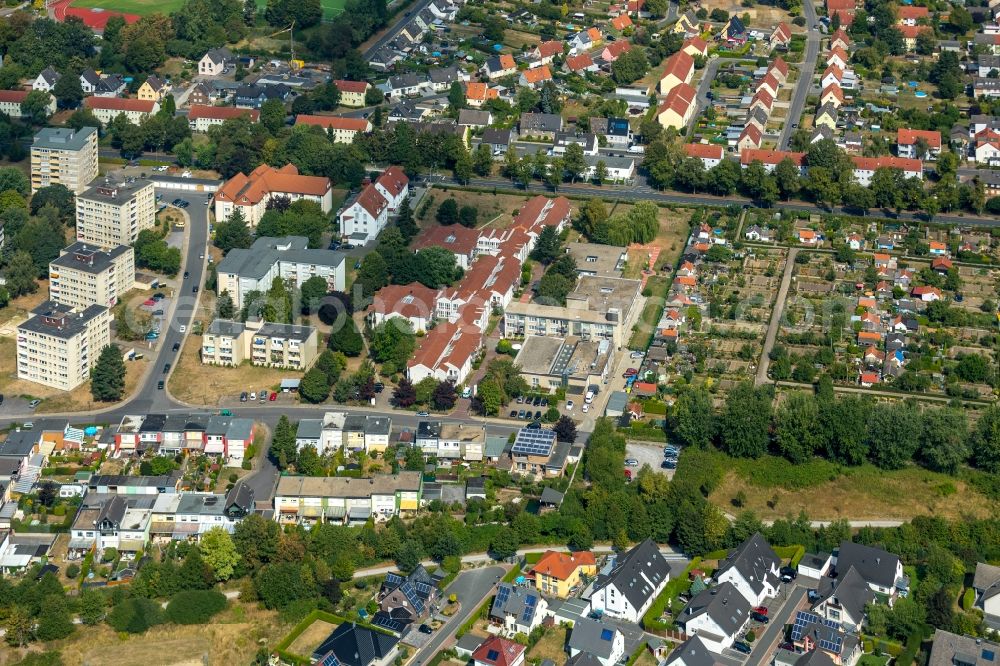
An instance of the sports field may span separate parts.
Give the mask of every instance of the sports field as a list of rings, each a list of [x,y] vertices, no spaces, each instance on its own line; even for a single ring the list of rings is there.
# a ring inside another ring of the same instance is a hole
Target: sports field
[[[126,14],[133,14],[141,16],[154,13],[167,14],[173,13],[183,5],[186,0],[76,0],[70,4],[73,8],[94,9],[101,9]]]

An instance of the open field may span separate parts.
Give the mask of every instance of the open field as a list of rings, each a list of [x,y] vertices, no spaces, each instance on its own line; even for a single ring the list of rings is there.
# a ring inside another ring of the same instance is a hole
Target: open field
[[[914,467],[896,471],[881,470],[869,465],[853,468],[839,468],[834,464],[820,460],[807,464],[829,470],[828,480],[797,487],[781,487],[776,475],[768,475],[765,470],[769,461],[788,467],[788,463],[776,459],[766,458],[759,461],[728,460],[729,469],[720,485],[710,496],[710,500],[725,511],[735,511],[732,501],[741,490],[746,495],[746,503],[738,510],[751,510],[761,519],[781,518],[804,511],[813,520],[909,519],[918,515],[931,515],[952,519],[966,516],[985,517],[996,514],[997,504],[960,479]],[[817,480],[824,475],[818,469]],[[760,473],[752,474],[756,465]],[[817,497],[824,498],[822,502],[816,502]]]
[[[236,664],[250,663],[261,642],[272,646],[288,628],[274,612],[260,610],[253,606],[235,602],[230,609],[221,613],[208,624],[183,626],[169,624],[155,627],[142,634],[131,636],[116,633],[108,626],[78,627],[70,638],[52,643],[48,647],[59,650],[65,664],[87,664],[91,666],[146,666],[153,664],[168,666],[190,666]]]
[[[435,188],[428,193],[427,197],[433,196],[434,200],[423,214],[417,217],[418,224],[424,228],[436,226],[436,213],[441,204],[448,198],[454,198],[460,210],[463,206],[474,206],[478,211],[477,227],[505,228],[511,224],[514,215],[530,197],[510,194],[498,194],[450,189],[446,190]],[[571,201],[574,216],[578,207]],[[420,208],[424,207],[422,202]]]
[[[337,626],[321,619],[317,619],[310,624],[303,633],[299,635],[291,645],[288,651],[294,654],[309,657],[313,652],[330,634]]]
[[[114,12],[135,14],[141,16],[156,13],[167,15],[176,12],[184,5],[185,0],[75,0],[71,5],[76,8],[91,9],[101,9]]]
[[[549,659],[556,663],[564,663],[567,657],[564,647],[567,639],[567,629],[562,626],[557,626],[545,631],[542,637],[528,653],[528,660],[542,660]]]

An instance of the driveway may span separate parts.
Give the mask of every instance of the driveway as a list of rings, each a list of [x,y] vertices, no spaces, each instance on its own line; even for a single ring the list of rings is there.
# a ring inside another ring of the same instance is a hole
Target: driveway
[[[644,465],[648,464],[654,472],[664,473],[672,479],[674,470],[665,470],[661,468],[661,464],[664,459],[663,449],[663,445],[650,443],[632,442],[628,442],[626,446],[626,459],[631,458],[637,460],[639,464],[635,467],[627,468],[632,470],[633,474],[637,474]]]
[[[746,661],[746,666],[761,666],[770,662],[772,655],[784,636],[785,625],[790,624],[806,598],[808,589],[796,582],[789,584],[783,584],[782,589],[777,598],[770,601],[769,606],[771,619],[765,632],[758,637],[754,644],[752,653]]]
[[[458,627],[468,620],[479,607],[493,592],[495,587],[507,570],[501,565],[462,572],[443,593],[444,599],[452,594],[456,595],[461,605],[461,610],[436,631],[430,641],[419,651],[415,654],[415,659],[411,663],[419,666],[425,663],[454,640],[454,635]]]

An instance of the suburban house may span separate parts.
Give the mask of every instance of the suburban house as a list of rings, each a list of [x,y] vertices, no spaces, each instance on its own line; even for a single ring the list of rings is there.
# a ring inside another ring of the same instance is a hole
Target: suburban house
[[[367,184],[355,198],[342,209],[338,215],[342,236],[363,243],[374,239],[387,224],[389,215],[395,213],[409,194],[408,179],[399,167],[391,166],[375,182]]]
[[[200,75],[217,76],[221,74],[227,64],[233,62],[233,54],[225,47],[221,48],[209,50],[202,58],[199,62],[198,71]]]
[[[490,57],[483,66],[482,71],[490,81],[515,74],[517,70],[516,62],[512,56],[508,54]]]
[[[544,594],[561,598],[565,598],[582,583],[583,576],[592,577],[597,573],[595,556],[591,552],[585,551],[566,553],[551,550],[545,552],[531,570],[529,576],[533,576],[536,589]]]
[[[625,657],[624,634],[616,627],[588,617],[581,617],[574,622],[567,646],[572,659],[583,653],[592,656],[602,666],[614,666]]]
[[[367,81],[361,81],[335,80],[334,85],[340,93],[340,105],[359,108],[365,106],[365,98],[370,85]]]
[[[759,532],[751,536],[722,562],[715,576],[715,580],[719,583],[728,582],[734,585],[737,589],[752,606],[759,606],[768,598],[776,596],[780,585],[779,573],[781,561]]]
[[[421,621],[430,615],[431,607],[440,600],[440,592],[434,580],[423,565],[418,565],[412,572],[405,576],[391,572],[386,575],[377,598],[379,609],[372,617],[373,625],[399,632],[404,631],[407,625]]]
[[[900,170],[905,178],[923,178],[923,169],[922,162],[918,159],[910,159],[899,157],[870,157],[850,156],[855,168],[853,174],[855,182],[865,187],[869,186],[876,170],[880,168],[888,168]]]
[[[838,574],[845,574],[853,567],[874,592],[888,596],[891,602],[897,596],[908,596],[909,580],[904,574],[902,562],[899,557],[880,548],[844,541],[841,545],[834,562],[835,569]]]
[[[663,666],[720,666],[723,662],[717,659],[714,652],[700,636],[693,635],[675,648],[670,654]]]
[[[709,650],[718,653],[731,646],[743,632],[750,622],[750,613],[753,606],[732,583],[724,582],[716,586],[705,589],[692,598],[675,622],[690,636],[698,635]]]
[[[598,576],[591,599],[592,610],[602,611],[610,616],[634,623],[638,622],[668,582],[670,575],[670,567],[659,551],[658,547],[651,539],[647,539],[626,552],[615,557],[614,565],[608,573]]]
[[[210,127],[223,124],[227,120],[244,116],[254,123],[258,122],[260,113],[257,109],[244,109],[227,106],[221,106],[192,104],[188,112],[188,120],[192,131],[207,132]]]
[[[659,123],[666,128],[672,127],[676,129],[685,128],[696,110],[696,90],[687,83],[680,83],[670,90],[657,110],[656,115]]]
[[[403,512],[415,511],[419,508],[422,482],[420,472],[404,471],[394,475],[382,474],[369,478],[282,476],[279,480],[273,503],[276,520],[282,524],[299,523],[308,525],[317,522],[347,523],[353,525],[363,524],[373,517],[380,522]]]
[[[707,58],[708,54],[708,43],[699,36],[695,36],[684,41],[681,50],[693,57],[698,57]]]
[[[862,646],[859,637],[853,633],[847,633],[840,623],[824,619],[817,615],[806,611],[798,611],[795,617],[790,637],[797,652],[808,653],[815,651],[822,651],[838,666],[854,666],[862,655]]]
[[[353,622],[345,621],[338,625],[311,655],[313,662],[325,666],[388,666],[393,660],[397,653],[398,638],[391,633],[379,631],[360,626]]]
[[[852,568],[836,578],[826,576],[822,577],[812,604],[812,612],[824,619],[840,623],[851,631],[859,630],[864,622],[866,605],[875,601],[875,594],[856,569]]]
[[[914,130],[900,127],[897,131],[897,153],[899,157],[923,160],[934,160],[941,153],[942,139],[940,131]],[[918,141],[923,143],[923,154],[918,154]]]
[[[498,589],[489,613],[489,620],[492,625],[503,631],[505,635],[512,637],[517,634],[530,634],[532,630],[540,626],[548,608],[546,600],[534,589],[502,582]]]
[[[692,78],[694,70],[694,62],[692,56],[685,51],[681,50],[666,59],[663,73],[658,84],[659,94],[666,95],[675,87],[681,84],[689,84]]]
[[[472,654],[473,666],[524,666],[526,648],[522,645],[498,636],[492,636],[484,641]]]
[[[690,158],[696,158],[701,160],[705,170],[709,170],[720,164],[724,157],[724,150],[722,146],[717,144],[693,143],[688,143],[683,146],[686,155]]]
[[[335,143],[343,143],[348,144],[352,143],[358,134],[366,134],[372,132],[372,124],[366,119],[335,116],[321,116],[300,114],[296,116],[296,125],[319,126],[332,138]]]
[[[983,611],[985,621],[987,626],[995,630],[1000,628],[1000,567],[984,563],[977,563],[973,581],[973,585],[976,595],[975,605]]]
[[[166,94],[169,94],[171,89],[169,85],[154,75],[147,78],[140,87],[137,92],[137,98],[141,100],[150,100],[160,102]]]
[[[32,84],[32,90],[46,92],[51,92],[61,75],[50,66],[40,72]]]

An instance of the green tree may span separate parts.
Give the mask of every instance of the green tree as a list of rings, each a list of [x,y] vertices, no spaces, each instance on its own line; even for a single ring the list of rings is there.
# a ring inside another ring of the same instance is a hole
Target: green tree
[[[317,313],[329,289],[326,279],[320,276],[313,276],[305,281],[300,288],[301,312],[304,314]]]
[[[39,189],[31,198],[30,211],[32,215],[37,215],[46,206],[53,206],[58,212],[59,218],[63,221],[67,221],[75,215],[75,196],[64,184],[53,184]]]
[[[232,298],[228,290],[224,290],[219,296],[216,306],[216,310],[217,318],[232,320],[236,314],[235,306]]]
[[[42,601],[35,634],[39,641],[50,641],[64,638],[73,633],[74,627],[65,596],[61,594],[52,594],[46,596]]]
[[[686,388],[678,397],[671,412],[670,423],[675,434],[685,445],[706,448],[713,442],[715,430],[715,416],[710,395],[702,386]]]
[[[38,91],[31,91],[21,104],[21,110],[23,118],[33,125],[41,125],[45,123],[50,115],[49,108],[52,98],[48,92]]]
[[[519,543],[516,532],[509,527],[504,526],[496,533],[491,541],[489,550],[497,559],[502,560],[515,556]]]
[[[963,412],[950,408],[927,410],[923,415],[923,426],[920,438],[919,453],[921,460],[925,466],[935,471],[951,474],[955,474],[960,466],[969,458],[969,452],[966,445],[967,420]]]
[[[571,182],[575,182],[587,168],[584,156],[583,147],[581,144],[575,142],[567,146],[563,160],[563,167],[570,176]]]
[[[296,456],[295,430],[286,415],[282,415],[275,427],[270,448],[270,455],[277,462],[280,469],[285,469]]]
[[[571,443],[575,442],[577,434],[576,423],[567,415],[562,415],[552,428],[557,433],[557,439],[562,442],[567,442]]]
[[[976,422],[970,437],[973,464],[977,467],[992,473],[1000,472],[1000,409],[995,405],[990,405],[982,414]]]
[[[224,255],[232,249],[238,248],[247,249],[253,244],[253,237],[242,212],[238,206],[226,220],[215,224],[214,244],[221,249]]]
[[[481,177],[487,177],[491,175],[493,168],[493,155],[488,145],[481,143],[473,153],[473,170],[475,174]]]
[[[450,197],[442,202],[436,213],[436,219],[439,224],[446,226],[456,224],[459,220],[459,208],[457,202],[454,197]]]
[[[262,106],[260,112],[260,122],[272,135],[275,134],[284,126],[286,113],[284,103],[279,99],[275,98],[266,100]]]
[[[106,611],[106,601],[104,595],[96,589],[90,588],[84,588],[79,595],[79,616],[84,625],[95,625],[104,620]]]
[[[388,284],[389,268],[387,262],[379,252],[371,252],[365,256],[363,260],[357,276],[357,283],[361,285],[364,298],[368,298],[380,289]]]
[[[221,528],[214,528],[202,535],[199,545],[202,557],[211,569],[217,581],[225,581],[232,577],[240,557],[236,549],[231,536],[227,531]]]
[[[755,388],[749,381],[738,385],[730,394],[719,420],[719,428],[722,445],[729,454],[737,457],[758,458],[767,451],[771,421],[772,401],[771,391],[767,387]]]
[[[178,593],[171,598],[167,605],[165,615],[167,620],[176,624],[184,625],[205,624],[214,616],[226,608],[227,602],[225,595],[216,590],[186,590]]]
[[[129,598],[115,605],[107,617],[107,621],[116,631],[134,634],[144,633],[150,627],[163,623],[164,619],[163,610],[157,602],[147,598]]]
[[[778,448],[784,456],[794,463],[806,462],[823,444],[820,427],[818,406],[814,396],[801,392],[794,392],[788,396],[775,415],[775,438]]]
[[[918,409],[911,405],[900,403],[891,404],[879,403],[872,411],[867,434],[871,460],[875,465],[883,469],[900,469],[911,460],[918,449],[923,428],[921,415]]]
[[[502,390],[494,381],[484,381],[479,383],[476,396],[481,406],[482,411],[485,416],[496,416],[500,414],[500,410],[504,404],[504,395]]]
[[[102,349],[94,368],[91,372],[91,392],[94,400],[101,402],[112,402],[121,400],[124,394],[126,367],[120,350],[115,345],[108,345]]]
[[[538,237],[534,248],[531,253],[531,259],[535,260],[547,265],[554,261],[560,254],[562,242],[555,227],[546,225],[543,228]]]
[[[453,113],[457,114],[458,110],[464,108],[465,104],[465,92],[462,83],[458,81],[454,81],[449,88],[448,98],[449,106]]]
[[[299,392],[302,398],[308,402],[315,404],[322,403],[329,397],[331,384],[328,375],[319,368],[313,367],[304,375],[300,383]]]
[[[15,297],[26,294],[34,293],[38,288],[37,279],[37,270],[30,254],[25,251],[16,251],[4,270],[6,281],[6,287],[11,297]]]
[[[370,345],[370,352],[373,360],[379,363],[385,363],[390,362],[397,368],[405,367],[416,346],[416,338],[409,321],[394,318],[383,322],[372,330]]]
[[[59,107],[66,109],[75,109],[83,99],[84,95],[80,79],[76,72],[70,71],[60,76],[52,90],[52,93],[55,97]]]

